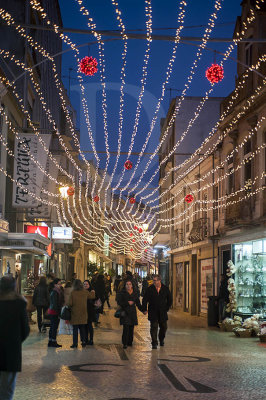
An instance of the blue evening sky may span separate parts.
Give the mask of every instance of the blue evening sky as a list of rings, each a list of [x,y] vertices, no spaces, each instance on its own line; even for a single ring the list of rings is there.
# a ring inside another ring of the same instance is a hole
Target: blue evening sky
[[[141,117],[133,151],[140,151],[143,144],[161,92],[161,87],[164,80],[173,45],[171,42],[153,41],[148,68],[148,76]],[[126,77],[124,117],[122,151],[128,151],[131,136],[133,128],[141,77],[146,41],[129,39],[128,47]],[[110,150],[116,151],[117,147],[120,85],[121,57],[123,46],[122,40],[105,42],[108,126]],[[94,77],[85,77],[86,98],[88,103],[90,116],[94,137],[98,150],[105,150],[103,131],[103,121],[101,104],[100,77],[99,71]],[[181,36],[202,36],[209,18],[214,9],[215,0],[187,0],[185,23]],[[173,0],[152,0],[154,34],[174,35],[177,24],[177,14],[179,1]],[[177,54],[170,82],[166,87],[182,91],[186,82],[192,64],[198,48],[190,44],[179,44]],[[236,17],[241,14],[240,0],[224,0],[211,37],[223,37],[232,38]],[[85,4],[98,29],[103,30],[119,29],[111,0],[86,0]],[[118,0],[126,28],[141,33],[145,33],[145,21],[144,0]],[[187,95],[192,96],[203,96],[210,86],[205,76],[205,71],[214,60],[214,52],[205,50]],[[63,23],[65,27],[87,29],[86,18],[79,13],[77,1],[69,0],[60,0]],[[84,150],[91,150],[88,135],[80,102],[79,89],[76,80],[71,78],[71,100],[77,112],[79,126],[81,133],[81,145]],[[227,96],[234,88],[236,72],[236,63],[230,59],[224,66],[225,74],[225,79],[216,86],[212,96]],[[170,91],[167,89],[152,137],[146,150],[151,153],[158,143],[160,132],[160,118],[165,116],[169,105]],[[75,79],[77,67],[74,57],[70,52],[63,56],[62,74],[67,77],[72,67],[71,77]],[[92,35],[76,34],[68,34],[76,44],[85,44],[96,39]],[[98,46],[94,45],[81,47],[81,57],[90,55],[98,59]],[[208,43],[207,47],[214,50],[225,52],[230,43]],[[118,178],[127,156],[123,156],[117,170],[116,179]],[[105,165],[106,156],[101,154],[101,168]],[[66,88],[69,88],[68,78],[63,78]],[[156,165],[156,160],[151,166],[149,173],[153,171]],[[173,90],[172,97],[181,93]],[[217,55],[215,60],[219,63],[221,56]],[[116,158],[112,155],[111,168]],[[156,28],[172,28],[165,30],[156,30]],[[137,158],[132,155],[131,160],[135,162]],[[236,51],[231,56],[236,58]]]

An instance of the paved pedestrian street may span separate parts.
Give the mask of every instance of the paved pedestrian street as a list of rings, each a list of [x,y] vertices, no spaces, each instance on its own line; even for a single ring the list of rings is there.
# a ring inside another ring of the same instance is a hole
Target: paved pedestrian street
[[[121,328],[118,320],[114,318],[114,307],[101,316],[101,326],[95,329],[95,344],[86,348],[70,349],[73,339],[69,336],[58,336],[58,342],[64,346],[59,349],[47,348],[48,334],[39,334],[35,324],[23,347],[23,370],[18,377],[14,400],[48,399],[59,400],[69,399],[78,400],[82,399],[99,400],[157,400],[161,399],[174,400],[227,400],[264,400],[266,391],[265,361],[266,349],[256,338],[238,339],[231,333],[221,332],[215,328],[206,328],[203,319],[195,317],[174,317],[175,311],[171,312],[165,346],[155,350],[151,349],[148,318],[139,312],[139,325],[136,329],[132,348],[123,349],[121,343]]]

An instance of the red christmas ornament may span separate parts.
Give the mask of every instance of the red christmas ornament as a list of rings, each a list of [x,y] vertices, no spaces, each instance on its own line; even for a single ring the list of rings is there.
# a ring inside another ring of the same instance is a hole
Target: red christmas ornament
[[[134,230],[137,230],[138,229],[137,226],[134,226]]]
[[[133,239],[132,242],[135,242],[135,239]]]
[[[136,199],[133,197],[131,197],[129,201],[132,205],[133,204],[136,202]]]
[[[145,252],[147,252],[147,249],[145,249]]]
[[[113,243],[110,243],[110,247],[114,246],[113,245]]]
[[[133,248],[131,248],[130,251],[133,251]]]
[[[142,228],[139,228],[139,233],[142,233],[143,232]]]
[[[84,230],[82,229],[80,229],[79,232],[82,236],[84,234]]]
[[[194,199],[193,195],[191,194],[189,194],[185,196],[185,200],[187,203],[191,203]]]
[[[131,238],[133,235],[133,233],[130,233]]]
[[[220,82],[223,78],[224,76],[224,72],[223,67],[217,64],[212,64],[206,71],[206,78],[212,83],[216,83]]]
[[[99,202],[99,196],[97,195],[95,196],[94,197],[94,202]]]
[[[147,244],[147,241],[144,241],[144,244]]]
[[[131,170],[133,165],[131,161],[129,160],[127,160],[124,164],[125,169],[127,170]]]
[[[69,187],[67,190],[67,195],[69,196],[73,196],[75,192],[75,189],[73,187]]]
[[[79,66],[80,71],[86,75],[87,76],[92,76],[98,71],[97,64],[98,64],[96,59],[90,56],[86,56],[80,61]]]

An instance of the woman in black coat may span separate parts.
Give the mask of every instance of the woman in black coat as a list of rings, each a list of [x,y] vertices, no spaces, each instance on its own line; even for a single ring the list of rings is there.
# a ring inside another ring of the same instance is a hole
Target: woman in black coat
[[[26,302],[24,298],[15,292],[15,278],[6,276],[0,279],[0,399],[11,399],[15,388],[16,376],[17,372],[21,371],[22,357],[22,343],[28,335],[30,330],[28,322],[28,318],[26,310]]]
[[[87,305],[88,321],[86,327],[86,344],[89,345],[93,345],[93,338],[94,332],[92,322],[96,322],[96,313],[94,305],[94,301],[96,300],[88,299],[87,301]],[[89,280],[85,280],[83,284],[84,288],[89,291],[89,292],[93,290],[93,289]],[[88,337],[89,333],[90,335],[90,340]]]
[[[103,312],[103,307],[105,300],[105,286],[104,275],[100,274],[99,274],[97,278],[93,283],[92,286],[93,290],[95,290],[95,300],[100,299],[102,304],[101,307],[97,308],[96,311],[96,326],[97,326],[99,318],[99,314],[102,314]]]
[[[139,324],[138,323],[136,307],[137,306],[141,312],[142,308],[137,292],[133,290],[132,280],[127,280],[125,283],[125,288],[117,294],[117,302],[121,309],[120,325],[123,325],[123,331],[122,338],[123,348],[127,348],[127,346],[132,346],[134,331],[134,326]]]
[[[34,290],[33,298],[32,302],[35,307],[36,307],[37,311],[37,320],[38,324],[39,332],[41,332],[42,326],[42,321],[49,306],[50,300],[50,295],[48,290],[48,286],[46,280],[46,279],[43,275],[40,279],[39,283]]]

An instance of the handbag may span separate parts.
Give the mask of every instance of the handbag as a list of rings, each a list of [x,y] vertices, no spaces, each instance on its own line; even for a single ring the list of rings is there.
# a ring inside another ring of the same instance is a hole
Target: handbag
[[[102,302],[100,298],[99,297],[96,301],[95,299],[94,306],[97,310],[98,309],[102,307]]]
[[[126,312],[120,308],[118,309],[117,309],[114,315],[115,318],[119,318],[123,317],[122,318],[126,316]]]
[[[71,320],[71,311],[70,307],[66,306],[64,306],[61,311],[61,313],[60,318],[64,320],[68,320],[67,321]]]

